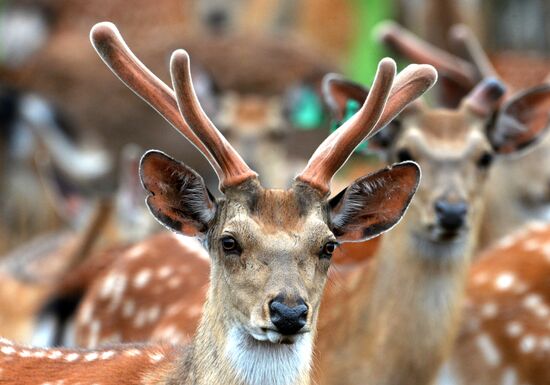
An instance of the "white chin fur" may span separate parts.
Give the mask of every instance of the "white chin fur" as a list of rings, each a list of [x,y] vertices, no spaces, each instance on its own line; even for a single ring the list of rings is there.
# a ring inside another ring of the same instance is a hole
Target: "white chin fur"
[[[295,383],[298,378],[309,371],[312,353],[312,338],[310,332],[298,336],[293,344],[284,344],[274,343],[280,341],[281,335],[276,332],[268,332],[264,335],[252,335],[241,328],[236,327],[230,330],[225,352],[226,356],[232,364],[236,374],[246,385],[289,385]]]

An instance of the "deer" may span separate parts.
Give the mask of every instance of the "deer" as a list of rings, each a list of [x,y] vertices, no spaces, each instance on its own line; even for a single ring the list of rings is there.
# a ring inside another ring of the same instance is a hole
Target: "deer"
[[[5,383],[20,383],[32,380],[57,381],[148,383],[243,384],[307,384],[320,301],[330,263],[330,257],[339,242],[362,240],[392,228],[403,215],[418,185],[420,172],[414,161],[397,164],[359,179],[334,199],[329,200],[331,179],[360,142],[382,128],[411,101],[435,82],[435,71],[428,66],[413,67],[395,76],[395,64],[390,58],[381,61],[368,99],[356,115],[322,142],[289,190],[263,189],[256,174],[244,161],[208,118],[200,106],[192,85],[189,55],[183,50],[174,51],[170,63],[170,73],[175,93],[151,72],[128,50],[113,23],[96,24],[91,31],[91,40],[103,60],[128,86],[149,103],[203,153],[220,178],[219,188],[225,198],[216,199],[208,191],[201,177],[190,168],[159,151],[149,151],[143,156],[140,166],[140,177],[148,194],[146,202],[153,216],[172,231],[202,239],[211,259],[210,284],[199,327],[191,343],[187,346],[163,344],[137,345],[119,345],[100,350],[40,349],[24,348],[2,340],[0,350],[1,375]]]
[[[435,66],[443,78],[455,85],[448,88],[453,92],[445,92],[444,101],[451,102],[472,87],[484,77],[495,77],[501,79],[499,72],[503,74],[507,85],[507,92],[501,103],[500,110],[516,108],[522,103],[533,105],[524,107],[529,113],[537,115],[539,119],[545,119],[550,105],[544,102],[550,89],[548,67],[548,63],[534,57],[513,55],[506,53],[489,57],[485,52],[473,33],[465,25],[456,25],[451,29],[450,34],[454,44],[467,54],[471,61],[466,61],[457,56],[437,48],[422,40],[394,23],[384,23],[379,29],[380,38],[393,49],[416,62],[428,63]],[[485,214],[480,241],[480,248],[487,246],[533,219],[548,220],[548,189],[550,178],[547,169],[538,166],[545,163],[550,155],[550,137],[541,136],[537,139],[540,143],[518,159],[508,159],[500,156],[493,167],[488,185]],[[462,85],[462,92],[456,85]],[[523,118],[519,117],[520,124]]]
[[[484,251],[472,267],[467,284],[467,292],[461,329],[448,363],[440,378],[440,384],[469,384],[473,383],[482,385],[501,384],[546,384],[550,379],[550,374],[547,363],[550,355],[550,339],[548,332],[550,313],[548,274],[550,265],[549,246],[550,226],[545,222],[533,221],[506,236]]]
[[[434,379],[451,348],[453,337],[457,331],[469,261],[475,247],[483,205],[483,193],[493,157],[519,151],[543,132],[545,127],[538,120],[525,122],[525,130],[531,137],[513,135],[508,125],[498,124],[493,130],[501,135],[490,135],[485,129],[505,92],[503,84],[496,79],[488,79],[474,88],[457,109],[432,109],[417,103],[402,112],[397,122],[370,140],[372,145],[384,152],[390,161],[414,158],[424,166],[425,177],[410,212],[393,232],[385,235],[376,257],[366,266],[340,273],[350,277],[326,292],[319,322],[318,351],[321,383],[356,383],[358,379],[375,383],[398,383],[402,382],[427,383]],[[141,341],[151,338],[185,340],[193,333],[193,317],[200,317],[198,302],[178,302],[175,289],[168,286],[171,281],[175,287],[195,287],[201,301],[200,290],[204,290],[208,282],[199,278],[186,280],[191,274],[179,271],[169,258],[160,260],[157,245],[148,248],[144,245],[127,254],[124,263],[95,283],[91,295],[84,299],[77,318],[77,327],[85,336],[84,346],[121,339]],[[352,98],[362,104],[369,93],[365,88],[338,77],[332,77],[326,83],[337,112],[343,111],[346,100]],[[109,297],[98,298],[102,291],[113,292],[116,280],[126,271],[135,272],[131,277],[141,283],[120,295],[117,306],[107,313]],[[498,121],[517,118],[514,114],[517,109],[510,109],[505,117],[501,111]],[[336,321],[344,313],[349,320],[340,326]],[[505,145],[495,140],[502,136],[509,138]],[[137,314],[141,322],[134,323],[132,316]],[[395,293],[402,287],[407,287],[406,293]],[[178,324],[178,319],[185,319],[188,325]],[[426,337],[420,344],[417,338],[419,334]]]

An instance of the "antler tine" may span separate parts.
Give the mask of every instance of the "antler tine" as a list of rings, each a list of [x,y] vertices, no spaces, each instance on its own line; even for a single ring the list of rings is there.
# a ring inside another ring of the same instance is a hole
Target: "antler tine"
[[[437,80],[438,76],[436,70],[433,66],[425,64],[410,64],[398,74],[395,80],[384,111],[375,128],[368,136],[373,136],[395,118],[405,107],[418,98],[433,86]]]
[[[506,92],[506,87],[499,79],[493,78],[486,78],[481,82],[463,99],[462,104],[478,115],[485,117],[490,116],[498,107],[503,96]]]
[[[471,59],[482,78],[499,78],[499,76],[483,48],[480,42],[470,28],[463,24],[457,24],[451,28],[450,35],[454,41],[462,45]]]
[[[478,79],[475,68],[468,62],[456,56],[446,52],[419,38],[415,35],[397,24],[393,22],[383,22],[377,29],[377,34],[380,40],[396,52],[414,62],[433,65],[438,70],[453,78],[459,83],[468,85],[472,87],[477,83]]]
[[[252,171],[236,151],[223,136],[207,116],[201,107],[193,87],[190,70],[190,60],[186,51],[182,50],[177,50],[172,55],[170,63],[170,70],[173,86],[175,90],[178,107],[182,115],[191,129],[207,147],[217,163],[221,167],[220,184],[220,188],[222,191],[226,188],[239,185],[246,180],[257,177],[256,173]]]
[[[319,146],[310,159],[306,167],[295,179],[308,184],[326,196],[330,194],[330,183],[333,176],[346,161],[357,146],[373,129],[382,115],[395,75],[395,62],[391,59],[385,58],[380,63],[370,92],[361,109],[351,118],[334,132]]]
[[[218,175],[221,175],[221,169],[205,146],[188,126],[180,114],[173,90],[152,73],[131,51],[126,44],[115,25],[109,22],[102,22],[95,25],[90,32],[90,39],[97,52],[105,63],[122,82],[151,106],[194,145],[198,150],[204,154]]]

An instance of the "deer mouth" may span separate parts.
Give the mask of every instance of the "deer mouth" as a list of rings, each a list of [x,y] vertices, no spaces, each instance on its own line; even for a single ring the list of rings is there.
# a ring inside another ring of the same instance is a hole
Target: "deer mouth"
[[[278,331],[271,328],[263,327],[253,327],[251,328],[246,328],[246,332],[255,340],[259,342],[264,342],[275,344],[285,344],[290,345],[295,343],[305,334],[309,333],[309,328],[305,328],[301,330],[296,334],[288,335],[283,334]]]

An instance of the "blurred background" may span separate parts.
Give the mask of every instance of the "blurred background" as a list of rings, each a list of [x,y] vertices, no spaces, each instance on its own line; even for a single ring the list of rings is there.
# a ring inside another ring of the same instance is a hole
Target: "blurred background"
[[[97,207],[97,199],[115,199],[118,223],[115,227],[135,234],[124,236],[137,237],[157,227],[148,220],[137,175],[137,163],[142,152],[151,148],[160,149],[187,163],[204,175],[211,187],[217,184],[213,172],[196,150],[107,70],[91,47],[88,35],[93,23],[107,20],[115,23],[136,55],[164,81],[168,82],[168,57],[175,48],[186,48],[191,54],[199,95],[208,113],[229,139],[266,180],[266,184],[283,187],[332,127],[319,95],[321,77],[328,72],[339,72],[354,80],[369,84],[379,58],[389,54],[375,41],[373,27],[382,20],[394,19],[427,40],[445,49],[451,49],[446,33],[451,25],[461,21],[469,25],[489,52],[507,52],[507,62],[517,57],[534,56],[528,67],[538,66],[546,70],[545,56],[550,48],[550,27],[545,21],[550,15],[550,0],[443,1],[431,0],[384,1],[370,0],[166,0],[159,2],[144,0],[2,0],[0,4],[0,195],[0,253],[4,254],[31,238],[63,228],[81,229]],[[535,70],[521,73],[522,83]],[[505,77],[513,84],[513,73]],[[518,68],[508,65],[506,70]]]

